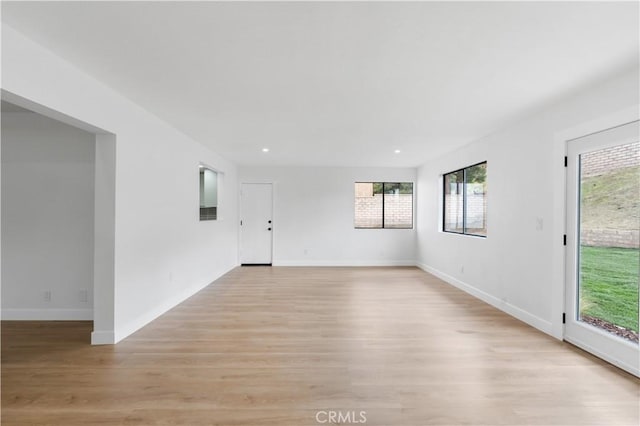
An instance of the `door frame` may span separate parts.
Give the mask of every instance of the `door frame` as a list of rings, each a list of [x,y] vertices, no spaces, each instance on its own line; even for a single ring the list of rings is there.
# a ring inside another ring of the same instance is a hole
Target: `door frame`
[[[242,185],[247,184],[270,184],[272,189],[271,198],[272,198],[271,209],[272,225],[277,225],[277,221],[275,204],[276,196],[276,182],[269,180],[240,180],[238,190],[238,218],[237,222],[238,226],[238,235],[237,262],[238,267],[242,265],[241,261],[242,239],[242,227],[240,223],[242,219],[243,212],[242,211]],[[275,265],[274,261],[275,255],[276,226],[272,226],[271,237],[271,266]]]
[[[611,334],[576,319],[578,315],[579,300],[578,296],[580,255],[579,256],[580,219],[580,180],[579,155],[625,144],[630,140],[623,141],[621,137],[628,138],[629,130],[627,126],[632,125],[632,141],[638,141],[635,133],[638,128],[638,120],[629,123],[569,141],[568,145],[567,191],[567,225],[568,229],[567,236],[566,254],[567,258],[565,297],[566,321],[565,327],[564,340],[577,346],[637,376],[640,375],[638,345],[613,336]]]
[[[552,175],[553,180],[556,184],[553,193],[553,223],[552,232],[555,244],[552,253],[552,308],[551,335],[560,340],[564,340],[565,334],[564,318],[566,302],[565,292],[567,287],[566,274],[568,263],[564,241],[564,237],[567,233],[567,168],[564,160],[567,155],[568,141],[596,133],[635,121],[640,119],[640,103],[629,107],[579,124],[575,126],[556,133],[554,137],[554,145],[553,156],[556,160]]]

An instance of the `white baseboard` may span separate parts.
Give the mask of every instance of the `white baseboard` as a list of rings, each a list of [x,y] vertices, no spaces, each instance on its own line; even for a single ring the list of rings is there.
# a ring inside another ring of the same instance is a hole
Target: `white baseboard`
[[[424,264],[413,261],[281,261],[274,262],[274,266],[299,266],[318,267],[323,266],[346,267],[379,266],[415,266],[472,295],[547,334],[553,335],[551,323],[527,312],[434,268]],[[96,345],[105,344],[114,344],[132,334],[152,321],[209,285],[211,281],[186,290],[170,300],[125,325],[116,332],[110,330],[92,332],[92,344]],[[93,320],[93,311],[89,309],[3,309],[0,317],[4,320]],[[234,267],[219,275],[221,276],[230,271]]]
[[[221,277],[236,267],[235,265],[234,265],[209,281],[191,287],[185,290],[158,306],[154,309],[149,311],[120,327],[117,327],[114,337],[114,343],[121,341],[170,310],[197,293],[209,285],[214,281]]]
[[[204,288],[210,284],[211,282],[193,287],[182,292],[178,295],[166,301],[161,305],[152,310],[147,312],[123,326],[117,329],[115,335],[115,343],[119,342],[134,333],[162,315],[178,305]]]
[[[416,266],[416,262],[413,260],[407,260],[389,261],[385,260],[377,261],[366,260],[356,261],[332,260],[279,260],[273,262],[273,266],[311,267],[380,267],[403,266]]]
[[[93,309],[2,309],[1,316],[2,320],[21,320],[26,321],[30,320],[39,321],[78,321],[93,320]]]
[[[107,345],[115,343],[115,334],[113,330],[109,331],[93,331],[91,335],[91,345]]]
[[[416,266],[428,273],[429,273],[481,300],[510,315],[522,321],[547,334],[553,336],[553,324],[526,311],[474,287],[447,274],[425,264],[416,262]]]

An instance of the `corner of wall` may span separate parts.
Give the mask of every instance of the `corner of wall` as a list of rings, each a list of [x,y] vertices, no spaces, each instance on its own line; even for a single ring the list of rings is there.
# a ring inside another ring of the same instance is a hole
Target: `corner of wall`
[[[109,330],[105,331],[93,331],[91,334],[91,345],[109,345],[117,343],[115,339],[115,334],[113,330]]]

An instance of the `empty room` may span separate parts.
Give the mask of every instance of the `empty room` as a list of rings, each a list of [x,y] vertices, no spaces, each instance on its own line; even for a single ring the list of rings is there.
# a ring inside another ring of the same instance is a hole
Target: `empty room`
[[[389,2],[237,1],[1,1],[1,424],[6,425],[407,425],[640,425],[639,275],[640,256],[640,4],[636,1],[581,2],[459,1]]]

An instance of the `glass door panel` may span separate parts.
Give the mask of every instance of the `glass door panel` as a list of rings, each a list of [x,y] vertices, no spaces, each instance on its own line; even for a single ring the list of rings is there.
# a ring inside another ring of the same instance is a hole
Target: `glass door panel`
[[[578,319],[583,322],[613,335],[638,343],[638,281],[640,265],[640,242],[638,238],[640,227],[640,142],[629,143],[580,154],[580,166],[579,277]]]
[[[576,139],[568,142],[567,195],[566,309],[565,340],[570,342],[636,375],[640,374],[640,352],[638,348],[638,332],[640,252],[640,149],[638,121]]]

